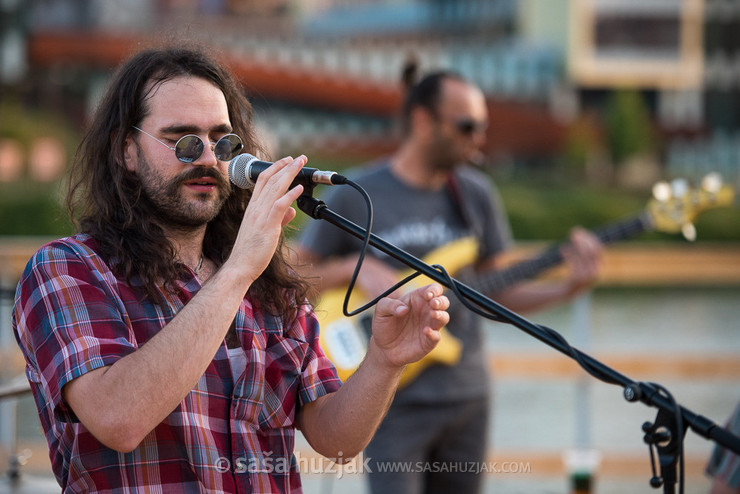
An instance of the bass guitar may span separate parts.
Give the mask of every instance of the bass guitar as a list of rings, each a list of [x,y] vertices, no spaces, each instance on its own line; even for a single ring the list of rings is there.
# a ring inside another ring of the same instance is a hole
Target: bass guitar
[[[702,211],[731,205],[734,199],[734,192],[730,186],[724,185],[718,175],[711,174],[703,178],[701,188],[690,188],[685,181],[677,180],[670,184],[661,181],[653,187],[653,197],[638,216],[596,229],[593,233],[605,244],[629,238],[644,232],[682,233],[686,239],[694,241],[696,234],[694,221]],[[327,356],[334,364],[343,382],[357,369],[365,355],[371,333],[372,311],[366,311],[352,318],[344,317],[343,306],[346,288],[338,288],[323,292],[315,311],[320,323],[320,343]],[[563,262],[561,251],[562,244],[554,244],[532,259],[522,261],[504,269],[481,273],[464,280],[468,286],[484,294],[495,293],[523,280],[530,279]],[[435,348],[421,360],[407,366],[401,378],[400,387],[407,384],[429,365],[453,365],[459,361],[463,344],[444,327],[441,331],[442,338]],[[423,258],[425,263],[442,265],[452,274],[473,263],[477,259],[478,242],[471,237],[466,237],[436,249]],[[411,289],[428,284],[431,280],[422,274],[405,285]],[[351,300],[364,304],[371,299],[356,287]],[[399,279],[409,276],[410,272],[400,273]]]

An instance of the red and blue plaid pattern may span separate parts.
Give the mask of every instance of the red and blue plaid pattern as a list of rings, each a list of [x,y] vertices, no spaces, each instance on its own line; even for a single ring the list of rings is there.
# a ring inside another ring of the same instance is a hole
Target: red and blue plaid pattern
[[[95,242],[84,234],[48,243],[33,256],[20,279],[13,311],[13,328],[27,363],[26,369],[50,451],[53,470],[64,492],[300,492],[300,477],[293,454],[295,414],[299,407],[339,388],[340,382],[333,367],[318,345],[318,324],[310,306],[304,303],[295,322],[286,327],[282,319],[264,313],[246,296],[236,317],[236,331],[247,358],[247,368],[236,381],[232,377],[227,348],[223,343],[197,384],[172,413],[150,433],[134,451],[122,454],[104,446],[90,434],[63,400],[61,390],[66,383],[90,371],[111,364],[137,349],[168,323],[202,286],[195,276],[179,281],[177,295],[162,291],[164,305],[141,299],[134,279],[130,285],[116,278],[94,250]]]

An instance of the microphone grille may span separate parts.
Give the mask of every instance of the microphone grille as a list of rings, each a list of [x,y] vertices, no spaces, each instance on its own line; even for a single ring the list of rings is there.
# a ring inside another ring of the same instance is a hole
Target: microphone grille
[[[239,188],[246,189],[252,187],[253,183],[247,178],[247,170],[250,163],[257,159],[252,155],[247,153],[243,153],[232,159],[229,165],[228,172],[230,181]]]

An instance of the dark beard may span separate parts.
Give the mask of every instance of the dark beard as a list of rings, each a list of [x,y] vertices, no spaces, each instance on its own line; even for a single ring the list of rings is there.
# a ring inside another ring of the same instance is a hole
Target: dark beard
[[[147,204],[147,208],[158,223],[165,227],[186,231],[194,230],[210,222],[217,216],[231,192],[231,186],[218,171],[209,167],[192,167],[172,179],[167,181],[154,171],[145,158],[139,152],[139,170],[145,171],[146,180],[139,176],[142,188],[142,197]],[[182,197],[182,184],[186,181],[204,177],[209,177],[217,181],[217,199],[213,202],[209,194],[199,194],[195,197],[204,205],[211,201],[208,208],[200,208],[184,201]]]
[[[437,172],[448,172],[452,170],[460,163],[460,159],[451,152],[451,145],[444,135],[438,134],[428,151],[427,160],[432,169]]]

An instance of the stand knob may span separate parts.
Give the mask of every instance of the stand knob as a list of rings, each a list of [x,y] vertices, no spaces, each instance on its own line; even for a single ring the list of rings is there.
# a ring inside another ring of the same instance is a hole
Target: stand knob
[[[663,482],[662,478],[656,476],[652,476],[654,477],[651,477],[650,482],[651,487],[656,488],[656,489],[662,486]]]

